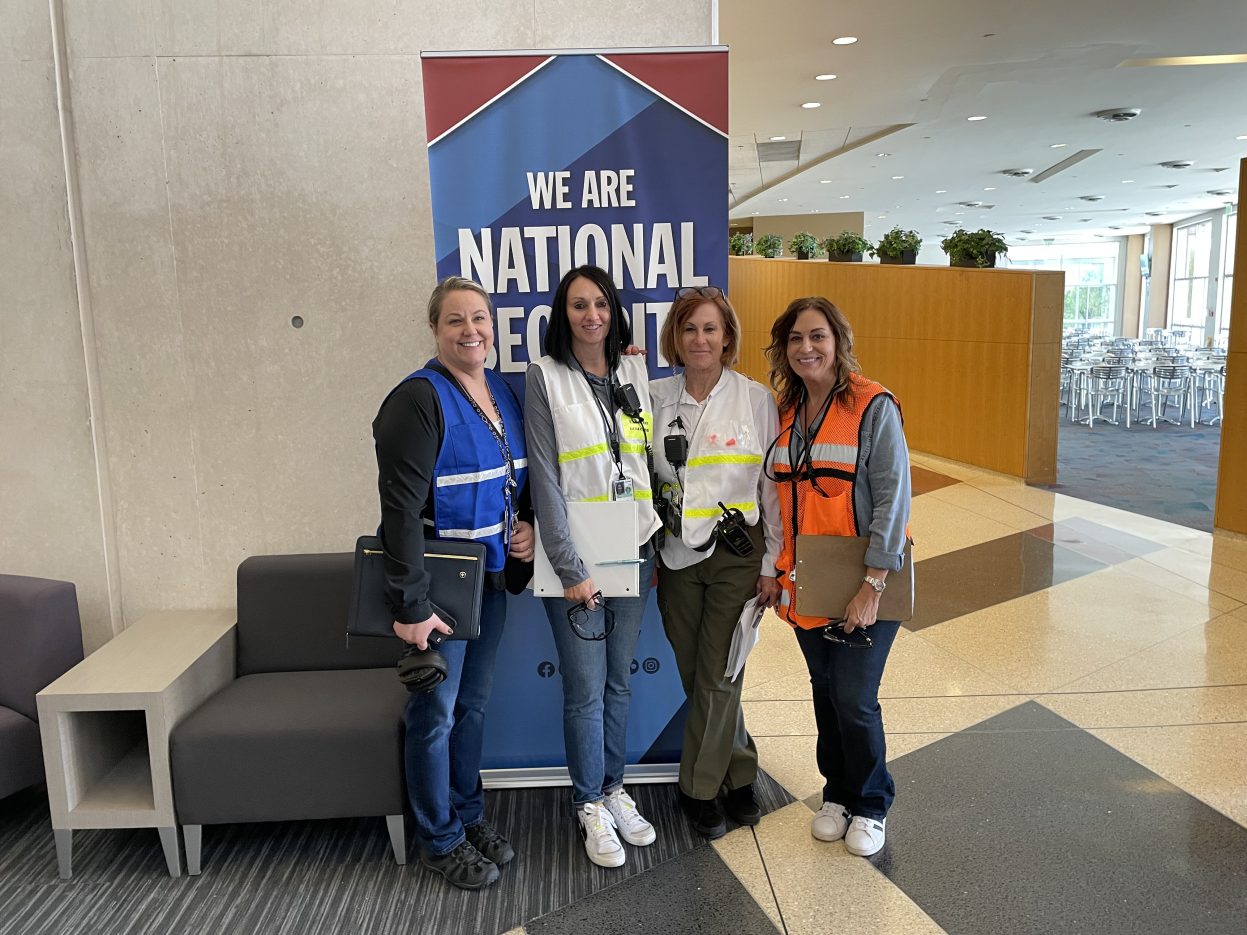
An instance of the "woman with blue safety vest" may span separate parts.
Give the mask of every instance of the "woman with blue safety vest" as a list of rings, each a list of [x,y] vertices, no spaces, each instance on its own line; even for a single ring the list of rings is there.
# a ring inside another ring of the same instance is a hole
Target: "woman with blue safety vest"
[[[673,648],[689,705],[684,731],[679,780],[681,804],[698,832],[712,839],[727,833],[724,811],[740,824],[757,825],[761,814],[753,793],[758,761],[756,746],[746,730],[740,702],[743,676],[725,676],[733,634],[746,603],[752,598],[765,608],[774,605],[779,595],[775,564],[782,541],[776,485],[762,474],[764,448],[779,430],[776,402],[767,388],[730,369],[737,359],[741,329],[735,311],[720,289],[709,286],[678,292],[660,335],[662,355],[683,372],[651,383],[659,443],[655,445],[656,504],[666,527],[658,577],[658,601],[666,634]]]
[[[601,867],[619,867],[627,860],[619,839],[636,846],[652,845],[657,835],[623,788],[632,660],[653,575],[654,550],[650,540],[660,525],[654,512],[646,448],[653,433],[645,356],[624,356],[632,335],[615,286],[604,269],[583,265],[566,273],[555,292],[545,343],[546,356],[530,365],[526,379],[525,417],[530,449],[533,495],[542,546],[564,589],[563,596],[543,598],[560,661],[564,696],[564,739],[573,789],[572,800],[588,858]],[[635,503],[640,586],[636,597],[602,597],[571,538],[567,504],[624,499]]]
[[[526,497],[527,458],[522,412],[516,397],[499,376],[484,366],[494,340],[490,298],[480,285],[463,277],[449,277],[435,287],[428,303],[428,318],[438,355],[399,384],[384,401],[372,426],[377,454],[387,581],[386,596],[394,615],[395,635],[423,650],[432,631],[451,632],[430,606],[423,557],[426,538],[475,540],[486,545],[486,577],[478,640],[447,640],[439,646],[446,665],[446,678],[431,691],[411,694],[406,711],[405,758],[407,786],[424,864],[458,887],[477,890],[499,879],[499,866],[514,858],[513,848],[484,818],[484,795],[480,775],[485,709],[491,691],[494,664],[505,616],[504,569],[508,556],[524,562],[532,558],[534,537]]]

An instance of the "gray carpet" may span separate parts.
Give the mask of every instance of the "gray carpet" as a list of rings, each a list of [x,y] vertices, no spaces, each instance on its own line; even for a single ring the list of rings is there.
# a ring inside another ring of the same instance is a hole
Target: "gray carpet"
[[[45,791],[35,788],[0,801],[0,935],[97,935],[240,932],[321,935],[332,933],[401,933],[409,935],[494,935],[562,908],[706,846],[678,809],[675,785],[637,785],[628,788],[659,831],[658,842],[647,848],[627,847],[628,863],[611,871],[589,864],[573,821],[566,788],[494,791],[487,794],[487,815],[514,844],[518,857],[504,869],[499,883],[479,893],[459,892],[420,865],[414,852],[406,868],[393,863],[383,819],[205,826],[202,876],[169,878],[154,829],[75,832],[73,880],[58,879]],[[780,786],[763,773],[755,789],[764,812],[793,801]]]
[[[1116,426],[1097,421],[1094,428],[1068,422],[1063,408],[1059,431],[1057,484],[1041,486],[1048,490],[1205,531],[1212,531],[1220,442],[1220,426],[1159,424],[1154,430],[1149,424],[1134,424],[1127,430],[1123,420]]]

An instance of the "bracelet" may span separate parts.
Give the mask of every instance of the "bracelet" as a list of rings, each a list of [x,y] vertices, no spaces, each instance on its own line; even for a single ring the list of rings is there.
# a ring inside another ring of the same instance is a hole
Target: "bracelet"
[[[863,579],[865,583],[869,584],[876,593],[882,593],[886,587],[886,583],[882,580],[869,575],[864,575]]]

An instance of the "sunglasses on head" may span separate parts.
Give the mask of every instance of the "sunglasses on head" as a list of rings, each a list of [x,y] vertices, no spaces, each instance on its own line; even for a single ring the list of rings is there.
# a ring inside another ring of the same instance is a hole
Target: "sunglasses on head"
[[[678,290],[675,294],[676,298],[679,298],[690,295],[699,295],[708,299],[713,299],[722,298],[723,294],[722,290],[714,286],[706,286],[702,287],[685,287]]]

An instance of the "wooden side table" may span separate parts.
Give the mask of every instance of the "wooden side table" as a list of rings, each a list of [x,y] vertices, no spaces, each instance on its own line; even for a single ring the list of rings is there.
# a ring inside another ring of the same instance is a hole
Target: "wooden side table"
[[[169,734],[179,721],[234,678],[234,610],[163,611],[144,617],[37,694],[47,785],[60,877],[68,880],[72,871],[72,837],[74,829],[158,828],[170,876],[180,876],[181,864],[169,760]]]

